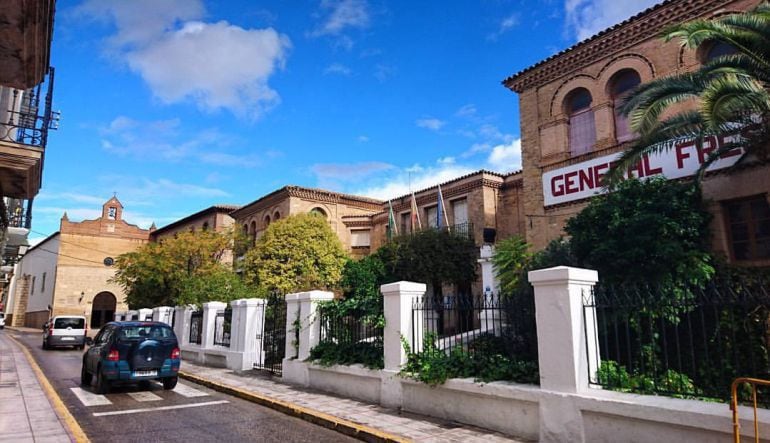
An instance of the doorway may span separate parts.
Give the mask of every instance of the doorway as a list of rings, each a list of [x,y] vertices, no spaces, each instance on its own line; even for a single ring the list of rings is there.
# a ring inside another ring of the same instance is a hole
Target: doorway
[[[116,298],[112,293],[104,291],[106,292],[101,292],[95,296],[92,305],[91,319],[90,326],[92,329],[96,329],[113,320],[116,307]]]

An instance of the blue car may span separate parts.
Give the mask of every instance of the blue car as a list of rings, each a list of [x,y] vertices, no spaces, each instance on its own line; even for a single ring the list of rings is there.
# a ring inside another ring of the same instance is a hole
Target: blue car
[[[106,394],[114,383],[133,383],[151,380],[161,380],[165,390],[173,389],[177,384],[180,365],[180,351],[177,339],[172,329],[165,323],[153,322],[125,321],[109,323],[102,328],[93,340],[88,339],[89,349],[84,353],[81,374],[81,384],[89,386],[95,376],[95,391],[99,394]]]

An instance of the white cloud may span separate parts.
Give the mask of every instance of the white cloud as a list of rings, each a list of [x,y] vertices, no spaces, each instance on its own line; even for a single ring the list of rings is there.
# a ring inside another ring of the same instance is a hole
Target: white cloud
[[[487,40],[497,40],[500,36],[516,27],[520,22],[519,13],[513,13],[503,19],[499,24],[498,29],[494,32],[487,35]]]
[[[357,141],[361,143],[365,143],[370,141],[370,139],[368,136],[364,135],[361,135],[357,137]]]
[[[478,111],[474,104],[466,104],[457,110],[455,114],[457,117],[466,118],[471,118],[476,116]]]
[[[504,172],[509,172],[521,169],[521,139],[515,139],[509,143],[497,145],[491,148],[490,153],[487,159],[487,163],[493,171]]]
[[[383,200],[396,198],[410,193],[410,181],[411,183],[411,190],[416,191],[434,186],[472,172],[477,169],[466,166],[458,165],[451,163],[438,163],[438,165],[425,167],[417,165],[410,168],[401,169],[393,176],[386,180],[363,187],[354,191],[355,194]]]
[[[592,36],[601,31],[631,17],[647,8],[653,6],[661,0],[626,0],[622,1],[614,0],[565,0],[566,22],[569,33],[580,41]]]
[[[430,117],[431,118],[424,118],[416,120],[416,126],[434,131],[439,130],[447,123],[439,119]]]
[[[323,36],[328,35],[337,36],[341,34],[349,28],[364,28],[368,26],[370,22],[369,4],[364,0],[322,0],[321,5],[325,18],[311,34],[313,36]]]
[[[108,52],[124,62],[148,84],[154,96],[166,104],[191,101],[203,110],[210,111],[226,109],[241,116],[256,118],[280,102],[279,94],[269,86],[268,81],[275,71],[283,67],[291,44],[288,37],[271,28],[259,29],[246,29],[223,21],[212,23],[198,21],[205,13],[201,1],[171,0],[163,1],[143,0],[126,2],[122,0],[88,0],[77,10],[81,15],[95,20],[115,22],[116,33],[108,39]]]
[[[393,76],[396,72],[396,68],[392,66],[384,64],[376,64],[374,71],[374,76],[379,82],[383,83]]]
[[[335,74],[345,76],[349,76],[352,72],[350,68],[340,63],[332,63],[324,69],[324,74]]]
[[[231,147],[240,141],[214,128],[206,128],[195,131],[184,129],[179,119],[140,121],[124,116],[118,116],[106,126],[99,129],[103,149],[115,154],[143,159],[162,159],[167,161],[178,162],[188,160],[216,166],[237,167],[257,167],[263,163],[261,157],[251,152],[226,152],[235,150]],[[268,157],[274,156],[269,150],[264,155]]]
[[[332,163],[316,164],[310,167],[310,171],[316,176],[319,187],[337,190],[341,189],[345,183],[357,183],[381,174],[394,168],[391,164],[383,162],[363,162],[359,163],[339,164]]]

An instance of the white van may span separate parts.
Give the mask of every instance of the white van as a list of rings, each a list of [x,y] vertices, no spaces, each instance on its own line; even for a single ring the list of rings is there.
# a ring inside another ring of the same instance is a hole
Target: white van
[[[85,345],[87,332],[86,319],[84,316],[57,316],[48,320],[43,326],[43,340],[42,345],[43,349],[49,349],[53,347],[67,346],[71,346],[83,349]]]

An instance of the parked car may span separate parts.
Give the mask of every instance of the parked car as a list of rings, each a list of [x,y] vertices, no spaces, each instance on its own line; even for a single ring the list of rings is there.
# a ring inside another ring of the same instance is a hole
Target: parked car
[[[160,380],[166,390],[173,389],[177,384],[180,365],[180,351],[177,339],[172,329],[165,323],[155,322],[121,321],[109,323],[102,328],[93,340],[88,339],[89,349],[84,353],[81,374],[81,384],[89,386],[95,376],[95,391],[99,394],[106,394],[112,385],[118,383],[133,383],[151,380]]]
[[[56,347],[70,346],[82,349],[85,347],[87,333],[86,320],[85,316],[57,316],[48,320],[43,326],[43,338],[42,345],[43,349],[48,349]]]
[[[4,329],[5,324],[5,320],[4,313],[0,313],[0,329]]]

